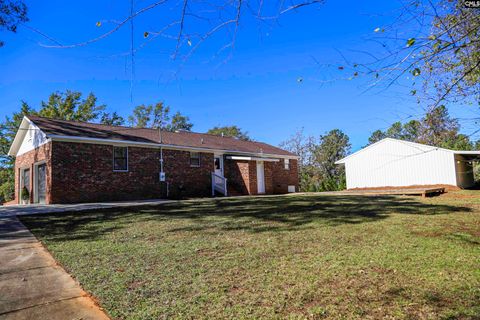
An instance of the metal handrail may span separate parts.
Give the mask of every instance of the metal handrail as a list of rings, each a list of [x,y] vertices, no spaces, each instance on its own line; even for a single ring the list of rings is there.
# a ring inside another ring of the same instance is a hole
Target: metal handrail
[[[214,196],[216,191],[220,192],[224,194],[224,196],[227,196],[227,178],[224,177],[219,175],[214,172],[213,171],[211,176],[212,178],[212,196]],[[217,183],[217,179],[220,180],[220,183]]]

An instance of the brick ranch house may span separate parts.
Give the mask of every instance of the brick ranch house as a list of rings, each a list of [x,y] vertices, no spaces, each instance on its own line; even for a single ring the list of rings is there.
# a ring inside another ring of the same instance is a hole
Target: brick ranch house
[[[15,203],[71,203],[164,198],[171,197],[202,197],[216,195],[240,195],[277,194],[298,191],[297,155],[264,143],[240,140],[233,138],[189,132],[161,132],[157,129],[135,128],[49,119],[35,116],[25,116],[8,154],[15,157]],[[22,195],[25,188],[29,191]]]

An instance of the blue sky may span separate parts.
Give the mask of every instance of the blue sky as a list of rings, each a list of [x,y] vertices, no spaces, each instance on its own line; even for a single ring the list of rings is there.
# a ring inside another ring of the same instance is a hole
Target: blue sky
[[[422,112],[421,108],[408,96],[408,89],[393,88],[387,91],[374,90],[365,93],[365,80],[335,81],[340,75],[318,65],[343,63],[340,52],[353,57],[352,49],[377,50],[364,40],[378,27],[390,22],[398,5],[397,1],[327,1],[324,5],[309,8],[283,16],[273,27],[246,19],[240,27],[234,51],[225,63],[229,51],[216,58],[215,53],[229,41],[225,33],[210,38],[183,64],[170,58],[175,43],[168,39],[155,39],[136,53],[133,86],[131,90],[131,67],[128,52],[130,44],[129,27],[125,28],[101,42],[73,49],[57,49],[41,47],[38,43],[49,44],[46,39],[25,28],[21,28],[17,34],[0,34],[6,45],[0,52],[0,118],[18,109],[21,99],[36,107],[54,91],[75,90],[85,93],[94,92],[101,103],[106,104],[109,110],[127,117],[134,105],[154,103],[162,100],[173,109],[189,116],[194,125],[193,131],[203,132],[216,125],[237,125],[248,131],[253,138],[276,145],[302,127],[307,134],[318,135],[337,127],[349,135],[354,151],[365,144],[371,132],[378,128],[385,128],[391,123]],[[95,26],[95,22],[113,19],[119,20],[128,14],[130,1],[28,1],[30,20],[29,25],[66,44],[90,39],[109,29],[112,25],[105,21],[100,28]],[[160,20],[169,19],[170,10],[158,9],[144,15],[135,22],[135,41],[137,45],[144,44],[143,31],[158,28]],[[450,106],[451,113],[459,118],[471,117],[475,110],[465,106]],[[134,5],[140,9],[150,2],[137,0]]]

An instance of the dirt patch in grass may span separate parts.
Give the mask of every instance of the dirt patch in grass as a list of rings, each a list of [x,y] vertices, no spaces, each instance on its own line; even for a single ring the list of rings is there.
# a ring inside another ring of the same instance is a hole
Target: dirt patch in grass
[[[461,190],[459,187],[451,185],[437,184],[435,185],[422,185],[400,186],[388,186],[380,187],[358,188],[352,188],[347,190],[347,191],[378,190],[401,190],[420,189],[427,189],[440,188],[444,188],[446,192],[447,191],[457,191]]]

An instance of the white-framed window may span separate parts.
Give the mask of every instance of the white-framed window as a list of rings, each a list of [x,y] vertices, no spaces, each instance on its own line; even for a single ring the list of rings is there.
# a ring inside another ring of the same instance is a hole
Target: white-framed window
[[[290,164],[289,159],[284,159],[284,168],[285,170],[289,170],[290,168]]]
[[[200,153],[198,152],[190,152],[190,166],[193,167],[200,167]]]
[[[114,146],[113,149],[113,171],[125,172],[128,171],[128,147],[124,147]]]

